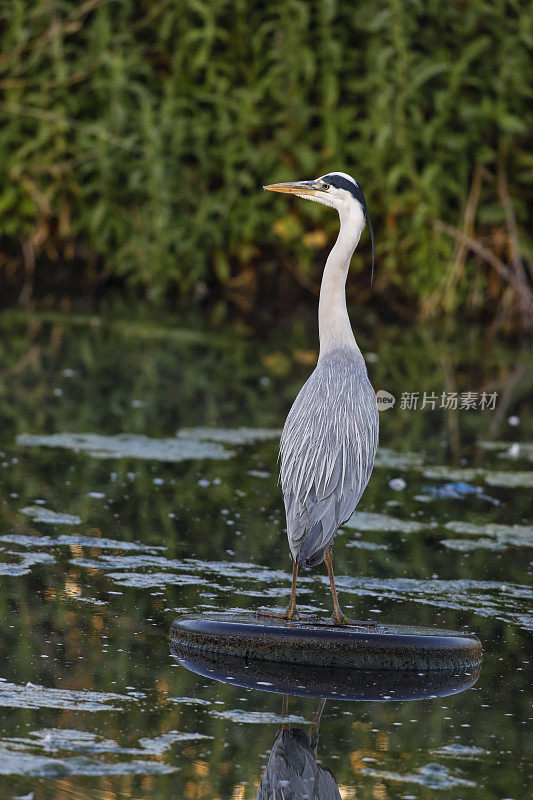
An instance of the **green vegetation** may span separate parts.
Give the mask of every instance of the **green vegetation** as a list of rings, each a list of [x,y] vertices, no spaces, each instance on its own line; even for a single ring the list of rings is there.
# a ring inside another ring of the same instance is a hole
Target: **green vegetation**
[[[459,312],[525,326],[533,305],[527,270],[533,254],[528,206],[533,198],[530,85],[533,68],[533,18],[526,0],[476,0],[470,3],[411,0],[281,0],[265,4],[223,0],[85,0],[16,0],[2,5],[2,54],[0,58],[0,286],[23,303],[48,291],[56,296],[118,283],[157,298],[170,290],[184,305],[194,299],[233,301],[246,310],[268,302],[292,303],[305,290],[317,288],[325,250],[337,223],[325,210],[261,193],[263,182],[310,177],[334,168],[352,172],[364,186],[377,234],[377,278],[372,290],[386,309],[411,318],[416,307],[424,317]],[[365,238],[353,265],[352,291],[360,298],[368,295],[369,249]]]

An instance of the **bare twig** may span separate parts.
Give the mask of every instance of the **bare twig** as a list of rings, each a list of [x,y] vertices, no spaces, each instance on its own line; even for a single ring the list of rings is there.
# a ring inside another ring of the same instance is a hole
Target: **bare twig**
[[[462,243],[471,251],[477,255],[494,269],[500,277],[513,287],[517,296],[521,308],[523,307],[528,313],[533,311],[533,295],[528,285],[523,281],[511,270],[487,247],[470,236],[463,233],[454,227],[437,219],[434,223],[434,230],[441,232],[446,233],[457,241]]]
[[[25,273],[24,278],[24,284],[19,296],[19,304],[23,306],[28,306],[30,300],[33,292],[35,269],[35,255],[33,245],[31,241],[27,239],[23,241],[22,246]]]
[[[524,367],[521,362],[517,362],[511,374],[506,376],[504,384],[504,388],[502,396],[497,406],[496,411],[492,418],[489,428],[485,435],[481,437],[480,441],[491,441],[495,439],[503,421],[515,397],[517,387],[526,375]]]
[[[449,271],[430,296],[424,301],[422,309],[422,318],[426,319],[434,316],[439,306],[448,312],[453,311],[454,304],[453,299],[455,288],[463,271],[468,249],[463,242],[457,242],[452,263]],[[465,205],[462,224],[462,233],[470,236],[472,233],[484,175],[482,166],[476,165],[472,178],[470,189]]]
[[[469,236],[473,235],[475,217],[479,201],[482,183],[482,174],[479,164],[475,166],[469,193],[465,206],[462,225],[462,234]],[[466,259],[468,248],[462,240],[458,242],[451,269],[444,291],[443,304],[448,312],[452,309],[453,303],[452,298],[452,294],[463,270]]]
[[[524,287],[528,288],[528,282],[526,270],[522,257],[519,239],[518,228],[511,198],[508,190],[506,177],[501,158],[500,158],[497,178],[498,192],[505,212],[507,229],[510,247],[510,257],[514,272],[517,278]],[[525,293],[521,292],[519,297],[522,316],[527,315],[527,306]]]

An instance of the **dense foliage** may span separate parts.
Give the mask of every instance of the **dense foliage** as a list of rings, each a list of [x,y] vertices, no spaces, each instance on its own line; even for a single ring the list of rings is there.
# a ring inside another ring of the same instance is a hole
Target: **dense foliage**
[[[530,80],[533,73],[533,17],[527,0],[452,0],[285,0],[259,4],[239,0],[84,0],[15,0],[2,6],[0,133],[0,282],[19,290],[25,303],[38,286],[68,287],[91,275],[104,282],[111,277],[157,296],[173,288],[184,301],[209,295],[237,301],[244,308],[258,305],[266,288],[292,300],[303,288],[316,290],[325,251],[337,222],[325,209],[261,193],[262,183],[315,176],[334,168],[352,172],[363,184],[377,233],[377,273],[373,290],[397,312],[412,314],[415,304],[424,315],[465,311],[525,321],[532,308],[528,267],[533,252],[527,203],[532,200],[533,159],[527,145],[531,132]],[[364,238],[353,268],[365,274],[351,284],[368,292],[369,246]]]

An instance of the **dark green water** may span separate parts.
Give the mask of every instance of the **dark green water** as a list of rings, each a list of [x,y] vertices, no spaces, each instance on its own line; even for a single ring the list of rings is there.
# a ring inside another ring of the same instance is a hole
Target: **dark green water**
[[[292,399],[311,368],[314,333],[298,324],[260,341],[229,333],[184,332],[154,323],[65,317],[30,319],[9,314],[0,319],[1,653],[0,798],[254,799],[282,718],[282,696],[215,682],[187,671],[171,656],[167,631],[177,611],[246,608],[287,603],[290,586],[290,568],[276,468],[277,434]],[[473,688],[450,697],[408,702],[327,702],[320,727],[318,759],[333,772],[342,798],[374,799],[523,800],[532,786],[527,737],[530,714],[531,546],[532,434],[525,355],[488,342],[479,330],[380,329],[359,338],[375,387],[397,395],[397,405],[381,414],[381,449],[358,515],[339,535],[334,553],[341,600],[348,614],[383,620],[475,631],[486,649],[481,675]],[[495,411],[400,408],[401,392],[444,392],[499,392]],[[321,568],[302,574],[298,594],[301,608],[329,613],[328,582]],[[291,725],[308,731],[318,701],[294,698],[289,706]],[[478,494],[440,498],[428,491],[459,480],[479,488]]]

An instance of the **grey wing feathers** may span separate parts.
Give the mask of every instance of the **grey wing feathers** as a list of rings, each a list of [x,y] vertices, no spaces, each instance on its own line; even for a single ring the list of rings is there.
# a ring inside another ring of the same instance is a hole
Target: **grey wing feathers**
[[[365,363],[360,353],[347,349],[332,352],[322,360],[301,390],[290,411],[282,434],[280,451],[281,463],[280,477],[286,509],[289,544],[293,558],[299,563],[315,564],[321,561],[338,528],[351,516],[371,475],[378,441],[378,415],[375,394],[367,375]]]

